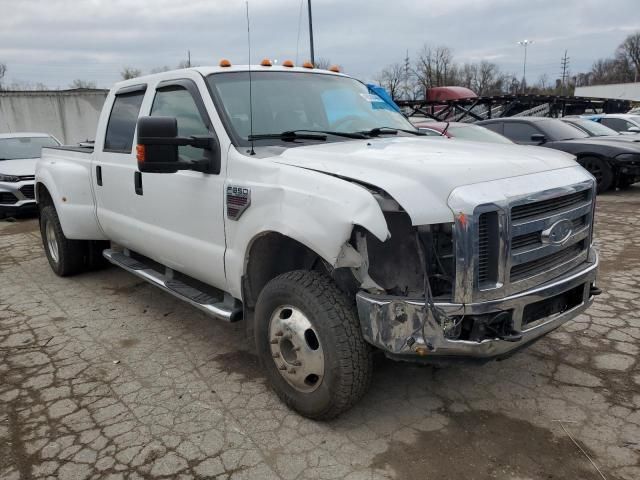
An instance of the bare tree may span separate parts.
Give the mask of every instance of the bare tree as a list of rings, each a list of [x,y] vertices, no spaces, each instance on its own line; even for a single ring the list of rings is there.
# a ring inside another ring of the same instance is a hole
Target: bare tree
[[[391,95],[392,99],[399,100],[404,86],[405,78],[405,66],[399,63],[395,63],[384,68],[374,79],[378,83]]]
[[[93,81],[89,81],[80,79],[76,79],[70,84],[70,88],[75,89],[95,89],[97,84]]]
[[[142,75],[142,71],[139,69],[133,67],[125,66],[121,72],[121,76],[123,80],[126,80],[138,77]]]
[[[320,57],[322,58],[317,58],[315,62],[314,67],[318,69],[328,70],[331,66],[332,64],[329,58]]]
[[[444,86],[450,83],[456,76],[456,67],[453,61],[453,55],[451,50],[446,46],[431,47],[425,44],[418,57],[415,68],[415,75],[423,90],[438,86]]]
[[[0,90],[2,90],[2,81],[6,73],[7,69],[6,64],[0,62]]]
[[[633,65],[634,71],[634,81],[636,81],[640,75],[640,32],[628,36],[622,44],[618,48],[618,54],[627,58],[629,62]]]

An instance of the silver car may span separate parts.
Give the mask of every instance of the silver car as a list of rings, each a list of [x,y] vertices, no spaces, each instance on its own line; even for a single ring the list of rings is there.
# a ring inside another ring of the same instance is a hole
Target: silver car
[[[38,133],[6,133],[0,135],[0,218],[28,211],[35,211],[36,207],[34,189],[35,165],[41,154],[41,147],[59,146],[60,142],[54,137],[48,134]]]

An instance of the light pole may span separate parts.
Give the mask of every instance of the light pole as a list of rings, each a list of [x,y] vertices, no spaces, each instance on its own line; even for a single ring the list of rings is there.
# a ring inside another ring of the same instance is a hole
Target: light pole
[[[524,52],[523,73],[522,90],[524,94],[525,92],[526,78],[526,71],[527,51],[527,47],[535,42],[531,41],[533,40],[529,40],[525,39],[525,40],[516,42],[519,43],[517,44],[524,47]]]
[[[315,66],[314,44],[313,37],[312,13],[311,4],[311,0],[308,0],[308,15],[309,29],[310,51],[311,63]]]

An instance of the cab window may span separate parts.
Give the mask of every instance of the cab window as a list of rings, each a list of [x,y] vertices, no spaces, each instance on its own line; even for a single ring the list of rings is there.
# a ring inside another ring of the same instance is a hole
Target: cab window
[[[178,131],[178,135],[186,137],[194,135],[209,135],[208,129],[200,114],[196,104],[190,92],[181,86],[171,86],[159,89],[156,93],[151,112],[151,116],[163,116],[174,117],[177,119]],[[190,146],[180,146],[178,150],[180,157],[186,160],[201,160],[205,155],[203,149]]]
[[[104,151],[120,153],[131,153],[134,134],[139,113],[145,92],[143,89],[128,93],[118,94],[115,99],[108,122],[107,127],[104,144]]]

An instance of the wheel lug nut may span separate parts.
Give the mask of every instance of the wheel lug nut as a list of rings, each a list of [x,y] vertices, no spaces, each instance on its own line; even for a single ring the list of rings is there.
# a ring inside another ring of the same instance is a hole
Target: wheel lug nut
[[[287,367],[285,365],[281,365],[279,368],[278,366],[279,370],[287,370]]]
[[[288,373],[291,374],[295,374],[296,372],[296,370],[292,368],[293,369],[288,370]]]
[[[285,334],[281,331],[277,331],[275,335],[278,337],[280,337],[284,335]]]
[[[275,358],[279,358],[280,356],[281,355],[277,352],[276,352],[272,354],[272,357]]]
[[[302,363],[299,361],[294,361],[292,364],[295,366],[302,366]]]

